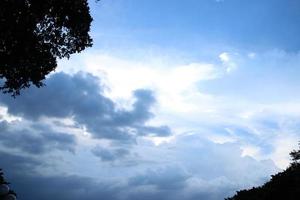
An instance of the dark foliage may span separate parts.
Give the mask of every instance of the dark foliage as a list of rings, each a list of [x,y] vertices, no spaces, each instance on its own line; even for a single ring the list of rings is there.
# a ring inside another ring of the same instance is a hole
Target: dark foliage
[[[0,169],[0,185],[5,184],[5,185],[9,185],[9,184],[4,178],[4,172],[3,174],[2,169]],[[9,190],[9,193],[7,194],[14,194],[12,195],[17,196],[15,192],[13,190]],[[6,199],[5,196],[7,195],[1,196],[0,194],[0,200],[5,200]]]
[[[271,180],[260,187],[254,188],[248,190],[244,190],[238,191],[236,195],[230,198],[225,199],[228,200],[296,200],[300,199],[300,162],[299,164],[300,158],[300,149],[297,151],[295,150],[290,153],[293,162],[290,165],[286,170],[282,172],[272,176]]]
[[[298,151],[294,150],[290,153],[290,155],[292,158],[293,163],[299,163],[300,161],[300,148]],[[300,141],[299,143],[299,148],[300,146]]]
[[[13,95],[18,95],[21,89],[26,88],[33,84],[39,88],[43,85],[42,80],[46,78],[44,77],[57,67],[56,59],[65,57],[68,58],[71,54],[79,52],[92,45],[92,40],[89,34],[90,26],[92,20],[89,10],[87,0],[0,0],[0,77],[3,81],[0,88],[3,92],[7,92]]]

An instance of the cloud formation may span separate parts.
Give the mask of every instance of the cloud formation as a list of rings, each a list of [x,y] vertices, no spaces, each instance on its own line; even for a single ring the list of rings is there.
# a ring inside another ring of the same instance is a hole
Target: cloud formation
[[[74,75],[70,75],[63,73],[57,73],[52,75],[46,82],[47,87],[39,88],[31,88],[26,91],[20,96],[14,99],[6,95],[1,95],[0,101],[3,106],[7,107],[9,114],[20,116],[29,120],[37,120],[42,117],[63,118],[71,118],[80,126],[86,127],[87,131],[91,133],[94,138],[105,139],[109,139],[123,141],[134,141],[135,137],[148,135],[161,136],[167,136],[171,134],[170,128],[166,126],[154,126],[146,125],[147,121],[154,117],[151,108],[155,102],[155,98],[153,92],[149,90],[136,90],[133,94],[135,101],[132,106],[132,109],[128,110],[117,107],[113,101],[102,94],[104,85],[101,85],[100,80],[90,74],[79,73]]]
[[[96,156],[100,158],[103,162],[109,162],[122,159],[123,158],[130,154],[129,150],[124,148],[108,149],[104,148],[100,146],[96,146],[96,147],[92,149],[92,153]]]
[[[82,199],[94,199],[127,200],[131,199],[148,200],[152,199],[165,200],[194,200],[204,198],[208,200],[217,200],[231,195],[238,189],[260,184],[268,178],[267,175],[274,173],[277,169],[271,161],[258,161],[250,157],[243,157],[237,144],[232,143],[222,144],[217,144],[204,139],[199,135],[185,135],[170,143],[160,146],[160,149],[154,146],[137,146],[137,148],[146,150],[139,152],[139,156],[140,162],[136,165],[128,167],[121,164],[118,166],[102,166],[99,176],[87,177],[81,174],[74,175],[71,171],[61,172],[56,171],[44,174],[44,169],[50,166],[46,164],[51,161],[8,153],[0,152],[0,166],[4,168],[8,178],[13,184],[13,188],[17,191],[20,198],[24,200],[37,199],[77,200]],[[96,147],[93,152],[104,162],[113,161],[120,157],[126,156],[128,152],[115,147],[114,151],[108,151],[101,147]],[[146,165],[142,165],[143,160],[153,160]],[[116,171],[121,173],[118,177]],[[38,185],[38,190],[33,189]],[[111,177],[108,179],[104,177]]]
[[[17,121],[10,122],[4,121],[0,121],[0,137],[1,135],[0,143],[7,149],[16,149],[20,151],[20,152],[24,152],[36,155],[45,153],[56,150],[61,150],[65,151],[74,152],[76,144],[76,139],[74,135],[54,131],[48,126],[35,126],[33,125],[29,126],[25,126],[21,122]]]

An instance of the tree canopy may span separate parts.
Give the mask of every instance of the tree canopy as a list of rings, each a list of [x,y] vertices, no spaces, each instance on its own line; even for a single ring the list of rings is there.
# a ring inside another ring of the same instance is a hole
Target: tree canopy
[[[92,40],[89,34],[92,19],[87,0],[0,0],[0,77],[2,80],[0,87],[2,91],[14,95],[18,95],[21,89],[26,88],[32,85],[39,87],[43,85],[42,81],[47,75],[57,67],[57,58],[68,58],[71,54],[80,52],[86,48],[92,45]]]
[[[17,195],[16,194],[14,191],[10,189],[8,185],[10,184],[4,179],[4,172],[3,174],[2,169],[0,169],[0,200],[4,200],[15,199]]]
[[[299,150],[295,150],[290,153],[292,158],[292,162],[288,168],[282,172],[272,176],[271,180],[262,186],[253,188],[248,190],[242,190],[237,192],[237,194],[230,198],[224,200],[295,200],[300,199],[300,148]],[[299,145],[300,147],[300,142]]]

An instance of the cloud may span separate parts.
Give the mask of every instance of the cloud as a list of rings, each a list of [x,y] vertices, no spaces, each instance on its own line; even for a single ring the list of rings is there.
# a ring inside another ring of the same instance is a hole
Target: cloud
[[[129,155],[130,153],[128,149],[123,148],[107,149],[100,146],[98,146],[93,149],[92,148],[92,153],[96,156],[100,158],[103,162],[109,162],[119,160]]]
[[[19,175],[32,174],[37,167],[41,167],[43,164],[43,162],[31,157],[22,155],[24,156],[14,154],[10,152],[11,153],[3,152],[5,151],[0,151],[0,165],[3,170],[4,170],[7,177],[8,178],[13,176],[14,174]]]
[[[157,135],[162,136],[170,136],[171,134],[171,129],[167,126],[154,127],[152,126],[146,126],[142,127],[139,127],[139,130],[141,135],[146,135],[144,136],[148,135],[153,136]]]
[[[237,67],[234,73],[229,74],[226,76],[221,76],[217,79],[209,80],[200,84],[199,85],[202,92],[220,96],[233,97],[242,101],[244,100],[253,101],[260,103],[270,103],[286,101],[292,102],[298,100],[299,96],[297,92],[299,89],[299,80],[297,75],[299,72],[298,64],[300,59],[300,55],[297,53],[290,53],[280,50],[268,50],[270,51],[248,53],[245,55],[241,54],[230,54],[226,52],[220,54],[223,64],[230,63],[236,63]]]
[[[229,62],[230,61],[229,54],[226,52],[224,52],[220,54],[219,57],[222,62]]]
[[[145,125],[146,122],[155,116],[150,110],[155,102],[155,98],[153,92],[149,90],[136,90],[133,95],[135,100],[130,109],[119,108],[113,101],[102,94],[105,87],[96,77],[90,74],[78,73],[74,75],[68,75],[64,73],[56,73],[49,77],[46,82],[47,87],[39,88],[31,88],[23,92],[23,94],[14,99],[6,95],[2,95],[0,100],[3,106],[7,107],[9,114],[20,116],[26,119],[35,121],[43,117],[54,118],[71,118],[80,126],[86,127],[87,131],[91,133],[94,138],[100,138],[123,141],[134,141],[134,138],[140,135],[145,135],[166,136],[171,134],[170,129],[165,126],[157,126]]]
[[[39,199],[52,200],[50,199],[64,200],[95,199],[99,198],[110,199],[116,199],[115,195],[117,194],[118,188],[108,184],[101,184],[89,178],[79,176],[62,174],[58,175],[50,175],[42,174],[36,170],[36,167],[42,163],[31,158],[18,155],[7,154],[0,151],[0,164],[4,170],[6,179],[11,183],[11,187],[17,192],[18,198],[24,200]]]
[[[148,55],[147,53],[138,59],[126,58],[117,56],[97,51],[92,51],[81,54],[81,57],[74,57],[67,61],[60,61],[62,67],[58,69],[64,71],[71,73],[81,70],[87,71],[102,78],[101,80],[107,85],[108,85],[110,89],[104,93],[119,103],[127,105],[122,99],[131,97],[131,92],[139,88],[149,89],[155,92],[158,104],[159,107],[178,112],[195,109],[195,107],[191,105],[190,99],[191,93],[197,94],[197,88],[196,83],[217,78],[219,75],[219,71],[216,66],[210,63],[193,61],[185,61],[175,62],[177,55],[172,55],[166,58],[161,55]],[[183,94],[188,94],[184,96]]]
[[[0,143],[7,149],[16,149],[20,151],[20,152],[24,152],[36,155],[46,153],[51,151],[58,150],[73,152],[75,151],[76,139],[74,135],[58,132],[51,130],[51,127],[47,126],[39,126],[41,127],[33,126],[25,126],[21,122],[17,121],[10,122],[4,121],[0,121]]]
[[[138,165],[127,166],[121,165],[118,166],[104,165],[99,169],[99,175],[90,177],[86,177],[83,173],[73,175],[72,171],[53,171],[49,173],[48,167],[55,169],[57,166],[47,165],[45,160],[37,160],[27,156],[17,155],[10,153],[0,152],[0,166],[4,168],[8,179],[13,183],[12,186],[23,200],[36,199],[54,199],[61,200],[94,199],[101,198],[115,200],[124,200],[135,199],[146,200],[155,198],[161,200],[178,200],[180,199],[193,200],[204,198],[208,200],[217,200],[231,195],[238,189],[245,188],[260,184],[267,180],[269,174],[273,174],[277,169],[271,161],[258,161],[248,156],[242,157],[242,152],[237,144],[232,143],[222,144],[217,144],[204,139],[198,134],[182,136],[175,141],[158,147],[144,145],[136,146],[132,150],[144,149],[144,151],[139,151],[139,159],[141,159]],[[128,155],[126,150],[119,148],[106,149],[98,146],[94,149],[94,153],[101,158],[104,162],[113,161]],[[153,161],[143,165],[143,159]],[[51,162],[53,158],[49,157],[47,163]],[[64,157],[66,162],[69,157]],[[95,169],[95,163],[91,163]],[[46,169],[47,173],[43,173]],[[35,189],[37,185],[39,189]]]
[[[176,139],[176,143],[174,145],[174,155],[176,155],[178,160],[182,163],[189,172],[204,180],[213,180],[221,177],[225,177],[231,182],[237,185],[241,184],[259,182],[261,177],[267,174],[271,174],[278,170],[274,163],[270,160],[266,161],[258,161],[248,156],[242,157],[242,150],[238,143],[231,142],[220,144],[212,142],[206,139],[199,133],[197,134],[190,134],[181,136]],[[251,170],[254,168],[261,169],[256,171]],[[193,160],[193,162],[189,161]]]
[[[156,169],[149,169],[143,174],[137,175],[129,179],[129,184],[131,185],[138,186],[138,187],[147,185],[150,186],[154,186],[159,190],[181,190],[186,187],[185,186],[185,182],[191,175],[185,172],[181,169],[177,167],[173,166],[168,166],[168,167]]]
[[[123,101],[121,97],[126,97],[139,86],[146,88],[154,88],[157,104],[154,108],[156,115],[151,122],[168,124],[172,128],[173,136],[184,132],[203,130],[210,140],[220,143],[238,141],[242,146],[244,155],[250,155],[258,159],[272,158],[280,168],[285,168],[289,162],[288,152],[296,147],[299,134],[291,133],[290,128],[282,129],[280,125],[282,121],[288,121],[298,117],[300,112],[299,97],[299,80],[297,76],[299,59],[298,53],[291,53],[281,50],[256,51],[229,49],[217,50],[209,62],[204,63],[196,59],[188,62],[184,59],[185,64],[172,60],[177,55],[165,53],[170,57],[155,54],[155,58],[145,53],[139,60],[117,56],[114,53],[110,54],[94,51],[89,52],[63,66],[67,68],[80,65],[87,66],[86,70],[103,77],[101,80],[105,81],[112,89],[106,93],[120,105],[125,105],[129,103]],[[279,149],[279,140],[286,140],[285,147]],[[237,67],[226,74],[226,69],[232,64]],[[271,128],[266,127],[271,121],[278,126]],[[287,145],[291,140],[295,140],[294,144]],[[262,118],[263,113],[270,113]],[[125,73],[129,70],[135,73]],[[224,57],[222,61],[218,56]],[[230,129],[231,133],[225,131]]]
[[[237,69],[237,62],[236,64],[233,58],[232,60],[232,55],[227,52],[224,52],[220,54],[219,57],[219,58],[225,67],[226,68],[226,72],[229,73]]]
[[[256,92],[263,85],[253,86],[252,90],[236,90],[230,94],[231,87],[244,87],[246,83],[250,85],[251,79],[256,80],[256,73],[252,74],[241,66],[227,76],[234,79],[229,85],[219,80],[227,79],[227,77],[217,77],[212,66],[196,63],[162,70],[166,73],[156,78],[156,70],[142,68],[146,71],[126,75],[121,66],[110,69],[118,75],[114,83],[116,86],[119,77],[122,83],[120,88],[130,92],[130,99],[115,98],[107,94],[107,87],[98,78],[89,74],[81,73],[70,75],[63,73],[54,74],[47,80],[47,87],[40,89],[31,89],[15,100],[1,95],[2,106],[7,107],[7,112],[37,126],[27,126],[17,129],[18,139],[3,137],[2,144],[6,148],[15,145],[19,140],[29,141],[25,144],[15,148],[30,154],[34,153],[41,154],[50,151],[50,147],[62,148],[64,142],[68,143],[68,139],[62,139],[61,144],[57,134],[65,131],[54,131],[48,128],[39,128],[40,123],[58,119],[62,127],[66,118],[74,123],[71,127],[86,130],[93,136],[89,142],[85,139],[81,141],[75,155],[66,153],[67,148],[61,149],[59,161],[49,158],[47,162],[41,159],[36,163],[26,163],[20,158],[24,165],[18,164],[24,175],[18,174],[10,181],[17,183],[19,192],[28,199],[32,197],[41,198],[45,195],[53,199],[54,191],[64,199],[92,199],[101,197],[116,200],[136,199],[140,200],[149,199],[173,200],[182,199],[192,200],[197,199],[217,200],[229,196],[238,189],[251,187],[262,183],[279,170],[270,158],[285,167],[287,163],[282,161],[283,156],[287,156],[292,143],[297,141],[299,107],[297,103],[286,103],[286,100],[296,99],[291,95],[283,96],[281,103],[266,98],[266,103],[271,100],[272,104],[263,104],[255,98],[250,98],[244,101],[239,98],[244,93]],[[171,136],[170,127],[158,125],[165,116],[171,123],[162,122],[171,126],[173,131],[176,127],[176,134],[154,146],[148,136]],[[226,88],[225,91],[204,90],[201,86],[207,82],[213,82],[220,88]],[[222,56],[224,61],[238,63],[240,55],[228,53]],[[3,154],[2,162],[6,169],[10,169],[12,155]],[[155,92],[144,86],[151,83],[151,78],[157,87],[162,82],[162,87]],[[31,185],[41,185],[41,189],[31,194],[23,188],[34,187]],[[24,170],[30,170],[24,166],[39,168],[40,173],[28,174]],[[253,58],[246,57],[254,64],[263,57],[258,52]],[[135,84],[141,79],[145,79],[142,89],[136,90],[141,85]],[[271,68],[265,71],[261,79],[268,78]],[[44,147],[27,147],[33,143],[41,143]],[[282,58],[282,66],[288,57],[277,52]],[[54,162],[57,166],[43,166],[48,162]],[[157,99],[159,104],[159,111],[162,116],[157,116]],[[47,136],[50,143],[42,143]],[[182,107],[176,107],[176,100]],[[135,142],[136,146],[126,144]],[[167,95],[160,96],[165,90]],[[59,188],[65,188],[62,194]],[[49,133],[41,134],[48,129]],[[155,125],[151,125],[156,118]],[[93,140],[98,138],[107,140]],[[266,61],[271,57],[266,56]],[[206,108],[205,112],[200,108]]]
[[[155,109],[156,117],[151,119],[151,122],[168,124],[172,128],[173,136],[185,132],[195,132],[204,130],[205,135],[212,141],[220,143],[238,141],[242,146],[244,155],[251,155],[258,159],[274,158],[277,165],[283,168],[289,164],[288,152],[297,145],[298,136],[289,130],[284,130],[280,128],[281,121],[289,120],[299,116],[300,108],[298,101],[299,80],[297,76],[299,57],[298,53],[289,53],[281,50],[255,51],[231,49],[217,50],[210,61],[203,63],[197,59],[186,61],[188,59],[176,60],[177,55],[166,53],[162,55],[144,53],[139,59],[123,56],[118,56],[114,53],[109,54],[98,51],[91,51],[84,54],[78,59],[68,61],[61,69],[68,71],[74,71],[79,70],[71,67],[82,65],[86,68],[80,68],[101,76],[103,81],[108,84],[112,90],[103,92],[118,104],[130,107],[123,97],[128,97],[137,87],[152,88],[155,92],[157,103]],[[280,139],[287,139],[286,143],[295,139],[294,144],[286,145],[286,149],[282,148],[278,150],[278,145],[274,145]],[[271,128],[266,127],[271,121],[279,126]],[[271,113],[263,118],[260,113]],[[138,128],[142,136],[142,128]],[[227,68],[231,73],[225,73]],[[155,140],[159,142],[168,140]],[[130,70],[134,73],[126,73]]]

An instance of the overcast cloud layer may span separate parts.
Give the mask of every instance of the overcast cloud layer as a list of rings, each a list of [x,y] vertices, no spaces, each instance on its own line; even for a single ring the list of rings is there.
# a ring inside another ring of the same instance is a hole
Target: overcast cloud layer
[[[219,199],[231,195],[237,189],[260,184],[267,180],[268,176],[279,170],[272,160],[263,160],[259,161],[251,157],[243,155],[240,140],[222,143],[213,142],[206,136],[215,134],[226,135],[226,129],[209,127],[205,130],[182,133],[175,137],[166,125],[145,125],[147,121],[156,116],[150,111],[155,101],[155,95],[149,90],[136,90],[133,94],[134,102],[127,108],[121,108],[112,100],[102,95],[104,88],[99,79],[83,72],[71,75],[60,73],[53,74],[46,82],[47,86],[40,89],[31,88],[15,99],[5,95],[1,95],[1,104],[8,109],[3,114],[1,126],[1,164],[6,171],[21,199],[42,198],[55,199],[80,199],[84,198],[93,199],[103,198],[116,199],[203,199]],[[252,138],[251,133],[245,134],[242,129],[232,127],[232,131],[236,131],[251,142]],[[169,142],[158,145],[153,144],[157,138],[170,138]],[[58,108],[57,99],[62,106],[59,111],[54,111]],[[31,191],[36,185],[40,185],[38,191]],[[103,123],[108,129],[102,129]],[[107,134],[106,130],[112,131]]]

